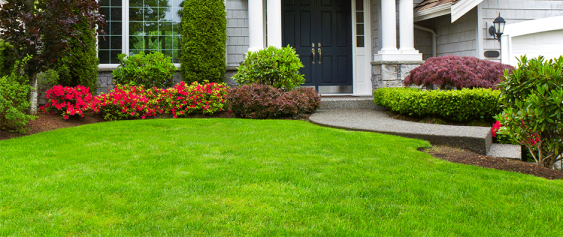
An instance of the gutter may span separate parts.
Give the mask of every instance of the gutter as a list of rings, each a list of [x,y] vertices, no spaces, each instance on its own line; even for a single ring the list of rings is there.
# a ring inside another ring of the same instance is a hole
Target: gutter
[[[424,27],[416,25],[414,25],[414,28],[417,29],[421,30],[426,31],[432,34],[432,57],[436,57],[437,55],[437,35],[435,31],[429,28]]]

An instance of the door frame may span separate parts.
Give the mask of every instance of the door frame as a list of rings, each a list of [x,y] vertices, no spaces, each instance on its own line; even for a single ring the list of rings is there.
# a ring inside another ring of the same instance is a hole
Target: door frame
[[[371,17],[371,0],[363,0],[364,14],[364,47],[357,47],[357,32],[356,27],[357,23],[356,18],[356,0],[350,0],[351,8],[351,14],[352,56],[352,93],[338,93],[338,89],[333,90],[336,92],[326,92],[321,95],[345,95],[364,96],[372,94],[371,67],[372,56]],[[278,21],[282,21],[281,17]],[[280,33],[279,37],[283,37]]]

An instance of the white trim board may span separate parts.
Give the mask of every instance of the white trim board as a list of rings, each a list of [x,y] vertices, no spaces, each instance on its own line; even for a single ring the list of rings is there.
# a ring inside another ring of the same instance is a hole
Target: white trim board
[[[501,62],[504,64],[508,64],[515,65],[516,59],[512,55],[512,38],[515,37],[537,33],[551,31],[559,30],[563,30],[563,24],[554,24],[554,22],[563,22],[563,16],[555,16],[557,17],[552,17],[526,21],[512,24],[505,25],[504,33],[501,38]]]
[[[415,22],[438,17],[441,16],[451,14],[451,23],[455,22],[455,21],[480,4],[484,0],[462,0],[454,4],[448,3],[442,4],[431,8],[419,11],[414,13]]]

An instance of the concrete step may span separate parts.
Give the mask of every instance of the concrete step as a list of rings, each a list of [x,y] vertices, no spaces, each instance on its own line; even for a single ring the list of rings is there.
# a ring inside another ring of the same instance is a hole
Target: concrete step
[[[521,145],[501,144],[493,143],[495,144],[492,144],[487,153],[488,156],[503,158],[516,159],[521,160],[522,158],[521,149]]]
[[[324,110],[341,109],[382,109],[378,106],[376,106],[373,100],[373,96],[323,96],[321,98],[322,104],[320,108]]]

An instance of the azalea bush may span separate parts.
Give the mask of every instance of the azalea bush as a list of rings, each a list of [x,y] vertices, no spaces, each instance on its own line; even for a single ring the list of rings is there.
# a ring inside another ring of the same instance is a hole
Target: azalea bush
[[[502,127],[498,131],[502,134],[508,135],[512,141],[517,142],[527,147],[537,164],[550,168],[558,161],[562,159],[563,147],[563,125],[562,121],[563,107],[563,56],[555,60],[545,60],[542,56],[529,60],[524,56],[519,59],[518,68],[511,72],[505,71],[505,77],[498,87],[501,92],[500,100],[503,111],[495,117]]]
[[[303,113],[312,113],[321,105],[320,96],[313,88],[299,88],[286,92],[268,85],[259,85],[245,85],[231,90],[227,97],[228,103],[232,112],[236,117],[261,119],[288,116],[295,117]]]
[[[99,105],[99,112],[103,115],[105,120],[119,120],[140,118],[144,119],[149,116],[155,116],[164,113],[164,108],[160,107],[158,99],[160,93],[160,89],[156,88],[145,89],[143,86],[122,85],[118,84],[113,91],[107,94],[103,93],[98,96]]]
[[[164,105],[167,113],[171,113],[175,117],[180,117],[195,113],[200,114],[207,114],[211,115],[217,112],[225,111],[225,101],[228,91],[228,87],[223,83],[210,83],[206,81],[204,85],[194,81],[191,85],[187,85],[183,82],[176,84],[173,88],[166,90],[162,90],[159,99],[160,103]]]
[[[73,87],[65,87],[58,85],[46,91],[47,104],[39,107],[40,111],[47,113],[60,113],[65,119],[69,119],[69,116],[78,115],[84,118],[84,113],[88,111],[98,112],[99,110],[97,106],[98,100],[96,97],[92,96],[88,87],[79,86]]]
[[[449,55],[447,56],[429,58],[420,66],[410,71],[410,73],[405,79],[404,84],[407,86],[415,85],[422,86],[428,86],[437,85],[442,89],[454,87],[459,89],[466,88],[493,88],[502,81],[502,77],[506,68],[509,73],[515,68],[512,66],[486,60],[482,60],[474,57],[462,57]]]
[[[21,73],[24,66],[30,58],[26,57],[22,62],[15,62],[9,75],[0,75],[0,129],[23,134],[26,132],[26,126],[29,121],[35,119],[35,116],[28,115],[26,112],[29,106],[29,102],[27,100],[27,96],[31,88],[25,81],[27,80],[26,76]]]

